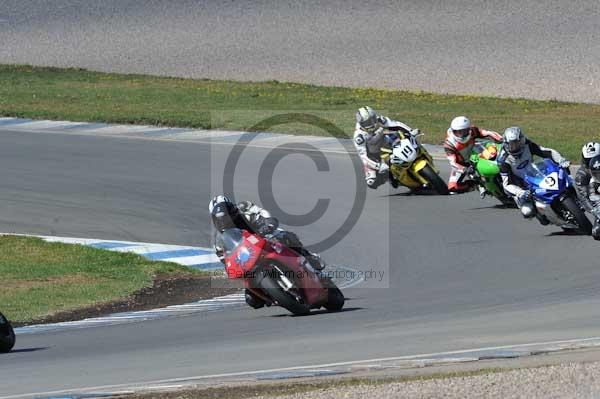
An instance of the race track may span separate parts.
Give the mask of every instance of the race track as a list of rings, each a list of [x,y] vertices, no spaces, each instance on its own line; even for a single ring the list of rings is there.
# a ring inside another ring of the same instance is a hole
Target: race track
[[[476,193],[452,197],[389,195],[387,190],[369,191],[358,224],[341,242],[323,253],[330,262],[385,272],[389,289],[370,282],[372,288],[355,287],[347,291],[347,312],[290,318],[280,307],[256,311],[246,308],[132,324],[18,336],[16,352],[0,356],[0,398],[5,396],[163,379],[317,364],[520,343],[599,336],[597,310],[600,303],[600,271],[597,264],[598,243],[586,237],[555,235],[558,229],[523,220],[514,210],[496,208],[493,199],[480,200]],[[200,245],[210,244],[206,205],[221,181],[225,159],[232,147],[225,145],[56,134],[37,134],[0,130],[0,204],[0,231]],[[277,165],[273,185],[279,205],[290,213],[307,212],[319,196],[332,199],[326,215],[316,225],[294,228],[309,244],[330,233],[347,215],[355,178],[346,154],[326,154],[330,172],[318,172],[306,155],[289,155]],[[246,148],[246,167],[236,170],[236,194],[256,199],[257,170],[269,149]]]
[[[573,101],[600,102],[600,3],[596,0],[528,0],[482,1],[462,0],[376,1],[340,0],[299,2],[287,0],[233,1],[106,0],[99,2],[80,0],[57,0],[50,3],[34,0],[1,0],[0,5],[0,62],[87,68],[105,71],[135,72],[199,78],[296,81],[332,85],[410,89],[454,93],[536,98],[555,98]]]

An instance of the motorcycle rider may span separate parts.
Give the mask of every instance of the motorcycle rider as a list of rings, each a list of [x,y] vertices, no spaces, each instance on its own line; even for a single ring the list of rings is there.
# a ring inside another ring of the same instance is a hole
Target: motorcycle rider
[[[530,140],[526,138],[520,127],[509,127],[504,131],[503,138],[503,145],[502,150],[497,162],[499,166],[504,189],[507,194],[513,197],[523,216],[527,218],[537,217],[542,225],[547,225],[549,222],[545,215],[540,215],[536,210],[532,197],[531,191],[526,188],[524,181],[526,166],[533,162],[533,155],[544,158],[551,159],[561,167],[568,170],[570,162],[553,149],[542,147]]]
[[[319,255],[312,253],[305,248],[296,234],[278,228],[280,222],[266,210],[249,201],[243,201],[237,204],[225,195],[220,195],[213,198],[209,204],[209,210],[213,224],[217,231],[214,246],[215,251],[221,262],[224,262],[224,253],[222,244],[221,235],[227,228],[239,228],[277,241],[305,257],[312,267],[319,272],[326,266]],[[264,307],[264,302],[247,289],[245,295],[247,304],[254,308]]]
[[[595,240],[600,240],[600,143],[596,142],[589,142],[582,147],[582,156],[581,165],[575,176],[575,188],[581,204],[585,210],[589,212],[594,216],[595,220],[592,231],[592,235]]]
[[[390,183],[394,188],[398,188],[398,181],[390,174],[389,165],[381,160],[381,149],[386,143],[386,136],[393,134],[389,132],[402,132],[406,137],[419,134],[419,130],[410,128],[408,125],[381,115],[378,115],[374,109],[369,106],[359,108],[356,114],[356,122],[354,136],[354,145],[363,163],[366,183],[369,188],[375,189],[384,183],[389,179]]]
[[[448,183],[448,188],[450,192],[459,193],[469,191],[473,185],[472,183],[459,183],[462,177],[469,172],[467,162],[475,143],[476,139],[488,138],[498,143],[502,142],[502,137],[499,133],[489,130],[485,130],[471,124],[471,122],[466,116],[457,116],[451,122],[451,124],[447,131],[446,139],[444,143],[444,150],[451,167],[450,177]],[[480,189],[481,197],[485,196],[485,189]]]

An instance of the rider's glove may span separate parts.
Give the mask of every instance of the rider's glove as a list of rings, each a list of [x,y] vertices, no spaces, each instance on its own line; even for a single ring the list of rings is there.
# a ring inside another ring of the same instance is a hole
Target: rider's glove
[[[382,127],[380,127],[378,128],[369,135],[372,137],[378,136],[384,133],[384,128]]]
[[[564,169],[568,169],[571,164],[571,162],[569,160],[563,159],[559,164],[560,167]]]
[[[383,162],[382,162],[379,164],[378,171],[380,174],[384,174],[388,172],[389,170],[389,166],[387,163]]]
[[[468,166],[464,168],[464,172],[463,172],[465,175],[470,177],[475,174],[475,167],[472,165],[468,165]]]
[[[271,234],[276,230],[277,226],[271,221],[267,219],[267,220],[263,222],[260,226],[258,230],[258,232],[261,236],[265,236]]]
[[[419,135],[420,134],[420,130],[418,129],[414,129],[409,132],[410,135],[415,137]]]

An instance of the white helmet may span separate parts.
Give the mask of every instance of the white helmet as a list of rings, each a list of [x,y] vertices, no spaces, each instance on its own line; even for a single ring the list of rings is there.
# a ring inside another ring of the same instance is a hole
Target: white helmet
[[[590,159],[600,155],[600,143],[596,142],[587,142],[582,148],[582,164],[586,166],[586,167],[590,167],[589,166]]]
[[[469,119],[464,116],[458,116],[453,119],[450,126],[452,132],[454,136],[459,142],[464,143],[468,142],[471,138],[471,123]]]

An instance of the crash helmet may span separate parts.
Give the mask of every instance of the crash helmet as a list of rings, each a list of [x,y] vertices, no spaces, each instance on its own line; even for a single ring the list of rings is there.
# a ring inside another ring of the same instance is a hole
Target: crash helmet
[[[600,155],[597,155],[589,159],[589,169],[592,176],[593,176],[596,181],[600,182]]]
[[[587,168],[589,168],[591,159],[600,155],[600,143],[594,142],[587,142],[582,148],[582,158],[581,163]]]
[[[379,125],[379,117],[374,109],[369,106],[366,106],[359,108],[356,114],[356,120],[358,124],[359,124],[361,128],[369,133],[373,133],[378,129]]]
[[[471,132],[471,122],[467,117],[463,116],[456,116],[451,122],[450,128],[453,135],[456,140],[461,143],[467,143],[471,138],[472,133]]]
[[[514,156],[520,156],[523,152],[525,148],[526,142],[526,138],[520,127],[509,127],[504,131],[503,136],[503,148],[510,154]]]
[[[214,227],[220,232],[222,232],[229,228],[236,227],[235,221],[238,216],[238,209],[235,203],[228,197],[224,195],[219,195],[212,199],[209,204],[209,210]]]

